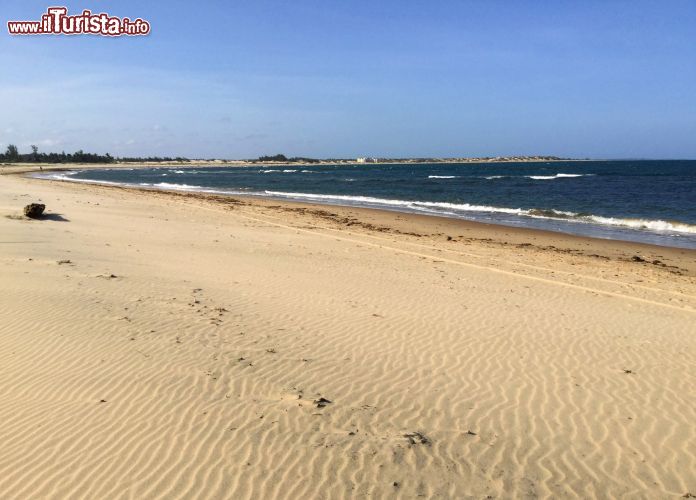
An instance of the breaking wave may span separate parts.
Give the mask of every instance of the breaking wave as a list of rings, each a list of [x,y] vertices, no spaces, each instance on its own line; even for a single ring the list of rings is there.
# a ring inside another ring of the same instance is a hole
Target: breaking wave
[[[484,176],[483,178],[488,180],[492,180],[506,178],[526,178],[536,180],[550,180],[562,178],[572,178],[592,176],[595,174],[574,174],[558,173],[553,175],[523,175],[519,176],[513,175],[498,175]]]
[[[533,209],[511,208],[461,203],[414,201],[378,198],[365,196],[331,195],[273,191],[264,191],[266,195],[291,199],[321,202],[346,203],[352,205],[363,205],[377,208],[382,207],[400,208],[405,210],[435,214],[450,215],[464,214],[468,212],[491,213],[505,214],[544,219],[562,220],[579,223],[588,223],[654,231],[696,234],[696,225],[675,221],[617,218],[548,209]]]
[[[569,178],[582,177],[587,174],[571,174],[559,173],[557,174],[548,176],[542,175],[528,175],[524,177],[536,180],[549,180],[561,178]]]
[[[200,186],[174,183],[161,182],[156,184],[148,183],[139,183],[139,186],[148,187],[153,187],[172,190],[184,190],[191,191],[195,190],[204,189]]]

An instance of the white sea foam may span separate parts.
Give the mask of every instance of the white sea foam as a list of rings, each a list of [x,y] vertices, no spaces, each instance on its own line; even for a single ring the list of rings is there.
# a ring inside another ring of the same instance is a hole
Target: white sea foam
[[[35,174],[34,177],[45,179],[57,180],[76,181],[80,181],[80,179],[74,179],[70,177],[80,172],[78,171],[69,171],[67,172],[62,172],[46,174]]]
[[[82,179],[71,177],[72,176],[80,172],[81,171],[73,171],[75,172],[70,172],[47,174],[38,174],[34,176],[38,178],[52,180],[57,180],[75,182],[94,184],[111,185],[122,185],[122,183],[117,182],[96,180]]]
[[[285,169],[281,170],[277,169],[270,169],[266,170],[261,170],[258,172],[263,173],[294,173],[298,171],[297,169]]]
[[[152,187],[170,190],[180,190],[191,191],[203,189],[201,186],[193,185],[181,184],[173,183],[161,182],[156,184],[146,183],[139,183],[140,186],[147,187]]]
[[[591,222],[607,225],[622,226],[637,229],[645,229],[660,232],[676,232],[681,233],[696,234],[696,225],[692,225],[676,221],[655,220],[635,219],[625,219],[591,215],[585,217]]]
[[[554,175],[549,176],[537,175],[529,175],[524,177],[536,180],[549,180],[561,178],[568,178],[581,177],[585,174],[571,174],[559,173]]]
[[[571,222],[584,223],[624,227],[642,230],[648,230],[658,232],[670,232],[692,234],[696,234],[696,225],[687,224],[682,222],[674,221],[622,218],[609,217],[594,215],[580,214],[568,211],[531,209],[526,211],[523,215],[535,218],[558,220],[566,220]]]
[[[441,202],[408,201],[402,200],[377,198],[368,196],[332,195],[320,194],[301,193],[270,191],[264,191],[267,195],[271,196],[298,199],[321,201],[345,202],[353,204],[366,204],[408,208],[413,210],[434,212],[433,211],[461,211],[494,212],[521,215],[526,211],[520,209],[514,209],[480,205],[460,204]]]
[[[456,178],[459,176],[449,175],[429,175],[428,178],[431,179],[449,179]]]
[[[267,195],[277,197],[322,202],[346,203],[353,205],[366,205],[376,207],[392,207],[415,211],[453,215],[471,212],[506,214],[543,219],[560,220],[577,223],[590,223],[664,232],[696,234],[696,225],[674,221],[615,218],[592,215],[585,215],[567,211],[511,208],[462,203],[433,202],[386,199],[364,196],[332,195],[288,192],[270,191],[264,191]]]
[[[169,189],[184,190],[191,190],[202,189],[202,186],[193,185],[181,184],[161,182],[153,185],[157,187]]]

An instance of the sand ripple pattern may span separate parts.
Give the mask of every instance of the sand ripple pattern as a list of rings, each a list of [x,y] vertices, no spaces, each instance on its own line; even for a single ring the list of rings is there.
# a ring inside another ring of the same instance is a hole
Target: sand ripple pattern
[[[124,196],[99,214],[111,229],[77,218],[67,232],[28,225],[22,237],[56,241],[32,250],[31,261],[16,249],[0,248],[0,497],[8,499],[47,498],[562,498],[676,498],[696,490],[696,428],[693,287],[683,279],[674,309],[660,306],[671,301],[660,289],[665,283],[602,283],[602,275],[552,275],[543,269],[517,265],[509,253],[468,255],[415,247],[412,241],[375,242],[372,237],[279,225],[260,213],[251,218],[232,211],[210,221],[211,214],[173,206],[163,207],[158,228],[139,210],[126,223],[108,210],[135,202]],[[95,229],[87,239],[77,240],[81,225]],[[68,249],[71,263],[58,265]],[[511,274],[490,272],[487,267],[509,270]],[[553,285],[562,280],[577,287]],[[17,221],[1,221],[4,229]]]

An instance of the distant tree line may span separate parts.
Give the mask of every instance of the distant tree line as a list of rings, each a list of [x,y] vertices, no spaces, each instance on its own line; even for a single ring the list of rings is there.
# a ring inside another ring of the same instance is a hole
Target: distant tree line
[[[65,163],[98,163],[131,162],[188,162],[188,159],[179,157],[174,158],[166,157],[148,157],[144,158],[136,157],[114,157],[107,153],[103,155],[91,153],[86,153],[81,150],[71,154],[63,152],[59,153],[39,153],[36,145],[31,146],[32,153],[20,154],[16,145],[9,144],[4,154],[0,154],[0,162],[21,163],[52,163],[56,164]]]
[[[260,156],[257,161],[265,162],[274,161],[283,162],[287,162],[288,160],[286,156],[282,154],[277,154],[273,156]]]
[[[298,157],[294,157],[288,158],[282,154],[277,154],[273,156],[261,156],[255,161],[262,162],[278,162],[291,163],[295,162],[308,163],[319,163],[319,160],[310,158]]]

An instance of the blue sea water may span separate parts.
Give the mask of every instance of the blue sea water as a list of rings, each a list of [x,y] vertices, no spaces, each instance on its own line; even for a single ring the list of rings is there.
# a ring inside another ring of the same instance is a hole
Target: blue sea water
[[[377,164],[309,166],[301,165],[226,167],[108,169],[70,172],[56,177],[78,181],[95,181],[164,189],[252,195],[319,203],[369,207],[459,218],[512,226],[531,227],[575,234],[696,249],[696,161],[575,161],[571,162],[550,162],[431,164]]]

